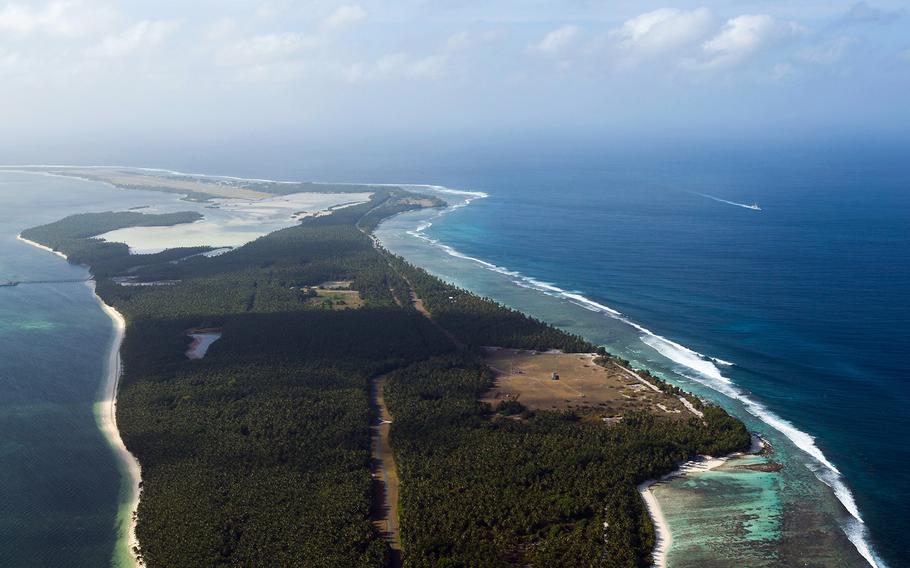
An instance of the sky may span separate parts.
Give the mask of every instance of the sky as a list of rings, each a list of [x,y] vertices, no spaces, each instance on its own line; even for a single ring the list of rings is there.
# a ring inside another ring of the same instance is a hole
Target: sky
[[[600,0],[413,0],[344,2],[264,0],[124,1],[92,0],[0,1],[0,162],[95,161],[121,159],[141,153],[205,153],[228,147],[250,150],[280,146],[330,152],[385,146],[403,150],[495,140],[653,140],[660,139],[817,136],[901,137],[910,128],[910,0],[787,0],[703,2]]]

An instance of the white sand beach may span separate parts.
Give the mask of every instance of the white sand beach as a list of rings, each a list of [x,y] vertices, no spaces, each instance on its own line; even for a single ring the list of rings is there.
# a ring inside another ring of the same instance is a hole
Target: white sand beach
[[[114,327],[114,334],[107,364],[105,381],[102,392],[102,396],[95,406],[96,419],[102,432],[115,452],[125,477],[123,486],[128,496],[121,505],[117,520],[119,537],[114,561],[122,566],[127,565],[139,567],[145,566],[135,551],[139,549],[136,533],[136,516],[140,495],[141,468],[135,457],[127,450],[117,429],[116,414],[117,395],[121,371],[120,348],[125,335],[126,323],[124,317],[116,310],[103,302],[94,289],[94,282],[90,282],[89,286],[102,309],[112,320]]]
[[[20,233],[16,238],[20,241],[45,251],[49,252],[58,256],[66,260],[69,258],[66,255],[58,251],[53,250],[49,247],[45,246],[33,241],[23,238]]]
[[[650,516],[655,528],[655,544],[653,552],[653,565],[658,568],[666,568],[667,564],[667,554],[672,542],[672,535],[659,503],[649,488],[656,482],[650,481],[639,485],[638,489],[648,509]]]

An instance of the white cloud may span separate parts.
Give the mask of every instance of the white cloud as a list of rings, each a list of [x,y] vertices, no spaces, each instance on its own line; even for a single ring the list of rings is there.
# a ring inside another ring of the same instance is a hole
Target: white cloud
[[[799,51],[798,56],[803,61],[814,64],[823,65],[830,65],[836,63],[842,59],[850,46],[856,43],[857,39],[847,36],[841,36],[822,44],[807,48]]]
[[[331,30],[341,28],[365,19],[368,13],[359,5],[345,5],[339,7],[322,21],[322,25],[323,29]]]
[[[447,56],[441,55],[431,55],[425,57],[419,58],[408,63],[405,68],[405,72],[407,76],[417,78],[430,78],[437,77],[442,75],[448,60]]]
[[[180,21],[170,20],[144,20],[133,25],[122,32],[106,36],[99,44],[89,49],[87,54],[97,57],[122,57],[138,50],[156,46],[162,43],[163,39],[176,30],[180,25]]]
[[[4,75],[18,68],[22,62],[22,58],[20,54],[16,52],[11,52],[3,50],[0,50],[0,73],[4,74]]]
[[[448,60],[447,55],[433,55],[422,57],[414,57],[404,53],[394,53],[383,56],[373,63],[358,62],[347,67],[341,74],[345,80],[353,83],[365,81],[385,80],[401,78],[430,79],[438,77],[444,73]]]
[[[218,41],[223,40],[231,36],[237,30],[237,24],[232,18],[222,18],[209,24],[203,28],[202,33],[203,37],[210,41]]]
[[[319,43],[317,39],[294,33],[288,33],[267,34],[249,37],[224,46],[216,56],[216,63],[225,66],[256,66],[295,58],[304,50],[314,47]]]
[[[771,75],[773,80],[779,81],[785,78],[794,74],[795,70],[794,66],[788,63],[777,63],[772,69]]]
[[[532,49],[541,53],[551,56],[556,56],[562,53],[573,44],[580,33],[580,29],[576,26],[572,25],[565,25],[548,33],[542,38],[540,42],[532,46]]]
[[[763,14],[757,15],[744,15],[728,20],[723,30],[712,39],[704,43],[703,47],[706,52],[715,54],[719,57],[728,57],[748,54],[756,50],[770,35],[774,27],[774,19],[770,16]]]
[[[39,33],[65,37],[80,37],[97,30],[113,19],[112,13],[100,7],[90,5],[74,0],[57,0],[35,9],[34,3],[9,3],[0,8],[0,30],[21,36]]]
[[[841,22],[847,24],[888,24],[899,18],[904,14],[904,10],[885,10],[877,8],[864,1],[860,1],[853,5],[842,17]]]
[[[710,11],[706,7],[688,11],[664,8],[642,14],[625,22],[621,27],[611,31],[610,36],[618,40],[622,48],[636,56],[650,56],[677,49],[704,37],[713,19]]]
[[[264,20],[271,20],[283,13],[284,7],[271,1],[266,1],[258,5],[255,12],[256,19]]]
[[[471,47],[474,43],[472,34],[468,32],[461,32],[450,35],[447,40],[446,45],[448,49],[455,51],[463,50]]]
[[[792,22],[780,23],[770,16],[765,14],[750,15],[746,14],[728,20],[720,32],[701,46],[706,59],[696,62],[691,66],[704,69],[720,68],[735,65],[748,58],[771,43],[785,37],[804,32],[803,28]]]
[[[484,45],[493,41],[500,37],[500,32],[493,30],[477,32],[470,32],[464,31],[452,34],[446,41],[446,49],[449,51],[462,51]]]

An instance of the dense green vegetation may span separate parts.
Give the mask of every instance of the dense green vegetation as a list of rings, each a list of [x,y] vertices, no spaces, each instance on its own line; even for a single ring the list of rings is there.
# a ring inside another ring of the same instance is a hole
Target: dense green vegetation
[[[748,444],[745,428],[717,408],[706,408],[705,421],[669,422],[646,415],[629,416],[617,427],[580,420],[572,413],[530,412],[504,407],[498,415],[477,399],[492,381],[475,348],[480,345],[589,351],[591,344],[517,312],[449,285],[373,246],[368,232],[385,216],[417,206],[412,196],[396,188],[377,191],[369,202],[268,235],[227,254],[207,259],[191,249],[130,256],[126,249],[90,238],[115,226],[185,222],[194,218],[113,213],[72,217],[25,232],[25,237],[47,244],[90,266],[98,282],[97,293],[126,316],[129,328],[122,349],[124,368],[117,418],[126,445],[142,464],[143,486],[136,529],[147,566],[254,566],[373,567],[389,565],[389,549],[369,522],[370,498],[368,381],[390,371],[386,400],[396,420],[391,433],[402,480],[401,518],[405,566],[639,566],[646,565],[654,536],[634,484],[672,469],[675,462],[699,452],[722,454]],[[335,280],[349,280],[365,301],[362,308],[334,312],[311,302],[304,288]],[[201,326],[222,326],[223,336],[201,361],[186,359],[187,329]],[[411,308],[407,297],[411,287],[425,302],[438,326]],[[109,277],[124,276],[168,285],[120,286]],[[468,347],[460,350],[447,333]]]

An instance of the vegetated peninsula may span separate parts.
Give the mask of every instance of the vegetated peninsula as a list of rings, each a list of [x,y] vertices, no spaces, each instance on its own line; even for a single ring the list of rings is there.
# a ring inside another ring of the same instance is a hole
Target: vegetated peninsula
[[[372,186],[370,201],[309,218],[221,255],[207,256],[198,248],[132,256],[127,247],[92,238],[114,227],[193,221],[193,214],[159,215],[125,212],[78,215],[23,232],[23,237],[57,250],[90,267],[100,296],[127,319],[117,417],[123,441],[142,466],[142,489],[136,529],[141,559],[148,567],[211,566],[630,566],[648,566],[655,540],[653,527],[636,485],[672,471],[679,462],[700,454],[721,455],[749,447],[749,435],[739,420],[640,373],[580,338],[446,283],[382,249],[370,233],[383,218],[408,209],[441,205],[438,201],[397,188]],[[201,357],[188,358],[187,351],[201,333],[221,334]],[[386,453],[371,447],[371,424],[385,424]],[[268,194],[271,185],[236,187]]]

